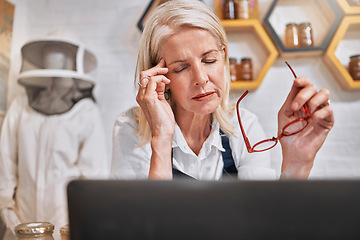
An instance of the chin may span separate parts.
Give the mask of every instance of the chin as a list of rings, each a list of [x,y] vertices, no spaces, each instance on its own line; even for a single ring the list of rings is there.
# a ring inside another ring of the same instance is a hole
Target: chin
[[[202,106],[198,106],[194,112],[195,112],[200,115],[205,115],[210,114],[216,111],[216,110],[219,106],[221,102],[222,101],[215,101],[217,102],[213,101],[215,102],[208,103]]]

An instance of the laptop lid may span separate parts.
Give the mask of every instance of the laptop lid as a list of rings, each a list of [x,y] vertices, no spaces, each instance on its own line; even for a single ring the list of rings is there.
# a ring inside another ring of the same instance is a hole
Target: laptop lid
[[[76,180],[69,183],[68,188],[68,196],[70,235],[72,240],[151,239],[255,239],[355,239],[360,239],[360,181],[215,181],[197,181],[189,180],[167,181],[129,181],[107,180]]]

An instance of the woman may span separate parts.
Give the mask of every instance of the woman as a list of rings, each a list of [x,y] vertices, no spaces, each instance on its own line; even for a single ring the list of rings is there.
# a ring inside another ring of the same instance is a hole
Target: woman
[[[126,179],[133,178],[172,179],[174,174],[207,180],[218,180],[228,171],[224,169],[225,161],[224,148],[227,143],[222,141],[223,131],[228,138],[231,155],[238,179],[275,179],[275,172],[270,167],[270,156],[268,151],[257,153],[248,153],[239,129],[235,112],[228,104],[229,90],[229,65],[226,36],[219,20],[209,8],[199,1],[181,1],[173,0],[159,6],[147,21],[143,34],[138,59],[135,83],[139,86],[137,98],[140,108],[134,108],[120,115],[117,119],[114,128],[112,177]],[[285,126],[301,113],[303,105],[307,104],[311,115],[308,126],[300,132],[280,139],[283,154],[282,177],[301,178],[306,179],[311,171],[316,153],[320,148],[334,123],[334,118],[331,108],[325,104],[329,101],[329,90],[318,90],[307,78],[296,78],[287,99],[278,114],[279,135]],[[241,119],[247,136],[251,139],[265,139],[264,134],[255,116],[241,108]]]

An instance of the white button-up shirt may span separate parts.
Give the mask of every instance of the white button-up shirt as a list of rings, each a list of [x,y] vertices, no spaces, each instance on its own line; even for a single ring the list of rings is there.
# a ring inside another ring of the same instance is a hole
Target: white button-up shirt
[[[133,108],[117,116],[113,131],[112,170],[111,178],[120,179],[147,179],[150,166],[150,160],[152,151],[149,143],[139,147],[140,137],[137,133],[137,123],[135,122],[136,108]],[[223,147],[219,130],[219,123],[214,119],[212,127],[211,133],[204,143],[198,155],[193,152],[188,145],[178,125],[176,123],[173,140],[173,166],[179,170],[192,177],[199,180],[218,180],[222,177],[223,161],[221,152],[226,151]],[[275,170],[270,167],[270,153],[267,151],[259,153],[248,153],[242,137],[235,113],[232,119],[235,127],[234,131],[235,135],[229,137],[229,143],[234,161],[238,171],[238,178],[246,180],[276,180]],[[264,132],[259,124],[255,115],[244,109],[242,109],[240,114],[247,136],[252,143],[265,139]]]

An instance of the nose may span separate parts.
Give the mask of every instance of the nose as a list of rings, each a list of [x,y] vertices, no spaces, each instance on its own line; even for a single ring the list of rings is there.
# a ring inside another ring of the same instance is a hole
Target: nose
[[[202,86],[206,84],[209,80],[208,75],[206,71],[202,65],[203,64],[197,64],[193,69],[193,77],[194,85],[198,86]]]

